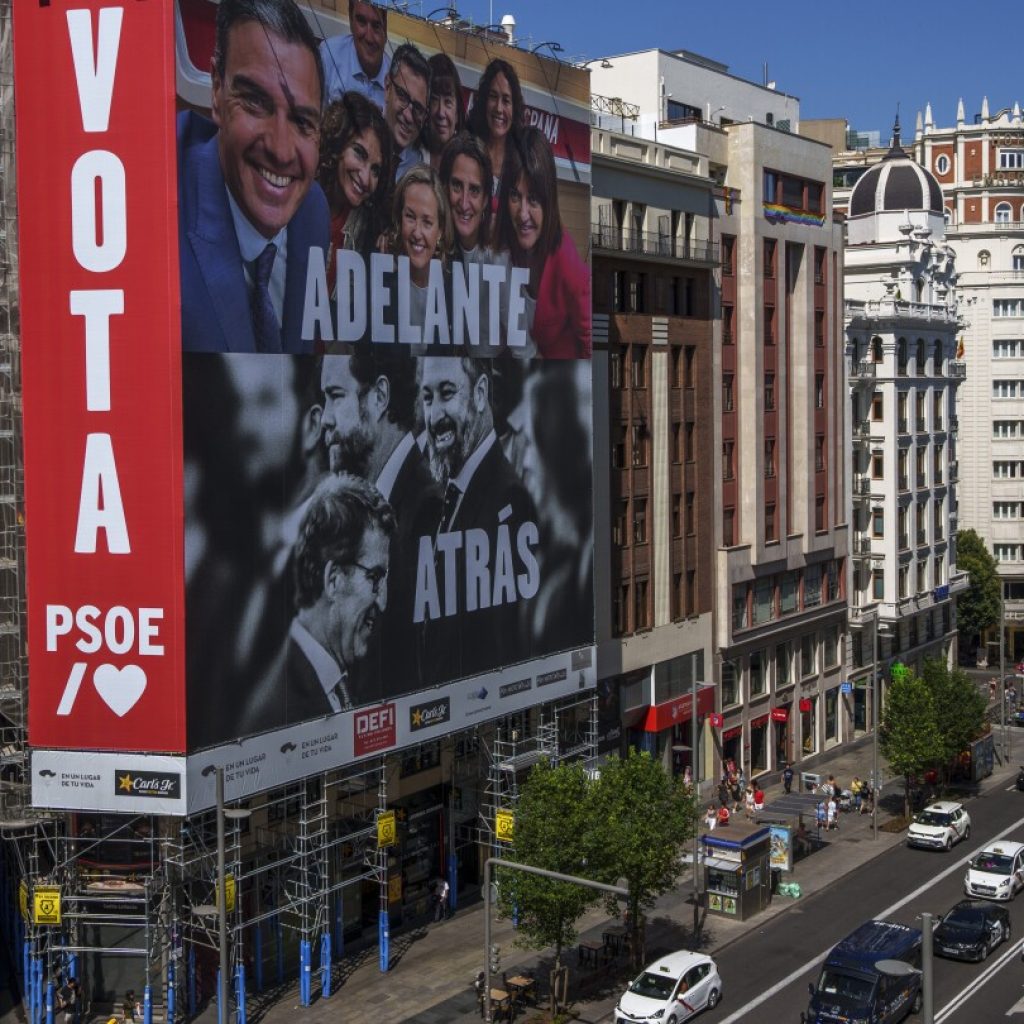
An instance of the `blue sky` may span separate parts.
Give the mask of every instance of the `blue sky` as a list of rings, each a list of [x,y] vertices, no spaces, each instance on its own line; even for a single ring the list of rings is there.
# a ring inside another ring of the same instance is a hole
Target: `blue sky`
[[[916,113],[930,99],[937,124],[953,124],[958,96],[963,95],[968,122],[980,111],[983,96],[988,94],[991,113],[1018,100],[1024,105],[1024,83],[1020,74],[1024,7],[1019,0],[977,0],[969,4],[941,0],[907,3],[903,0],[865,0],[836,4],[789,0],[731,0],[727,3],[687,0],[631,0],[622,6],[598,0],[454,0],[461,15],[482,24],[511,12],[516,18],[518,35],[540,42],[554,39],[564,47],[563,57],[590,57],[656,47],[690,49],[727,64],[733,74],[761,82],[764,61],[779,89],[801,98],[801,117],[846,117],[858,131],[879,130],[887,140],[898,100],[905,130],[912,132]],[[441,3],[424,0],[423,15]],[[628,18],[613,15],[619,6],[628,10]],[[414,0],[409,10],[420,13]]]

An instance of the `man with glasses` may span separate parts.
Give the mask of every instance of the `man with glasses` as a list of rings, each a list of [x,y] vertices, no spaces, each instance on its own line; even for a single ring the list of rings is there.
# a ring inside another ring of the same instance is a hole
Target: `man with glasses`
[[[394,50],[386,85],[385,118],[393,138],[398,157],[395,181],[399,181],[411,167],[427,162],[427,157],[419,145],[420,134],[429,114],[431,69],[423,55],[414,45],[406,43]]]
[[[263,682],[256,686],[240,724],[240,735],[264,731],[355,708],[378,699],[376,694],[359,691],[355,672],[366,655],[387,603],[390,548],[396,525],[392,509],[377,490],[366,481],[347,475],[329,475],[317,486],[303,518],[295,551],[295,585],[297,610],[284,648]]]
[[[387,10],[364,0],[349,0],[348,10],[350,34],[341,34],[323,42],[320,49],[326,77],[325,96],[328,103],[348,91],[358,91],[384,110],[386,83],[390,62],[385,51],[387,43]]]
[[[391,549],[387,604],[373,647],[362,663],[368,679],[380,680],[382,698],[422,689],[427,682],[422,661],[422,629],[412,622],[420,536],[433,536],[441,511],[441,494],[414,435],[417,388],[415,359],[401,346],[362,345],[353,347],[352,354],[324,356],[321,374],[323,402],[322,430],[332,472],[350,473],[372,481],[394,510],[397,526]]]

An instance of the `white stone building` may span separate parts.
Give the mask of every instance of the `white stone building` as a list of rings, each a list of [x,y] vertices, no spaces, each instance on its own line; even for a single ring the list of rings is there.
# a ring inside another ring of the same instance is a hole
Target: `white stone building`
[[[957,429],[954,401],[966,367],[957,357],[959,321],[956,296],[956,256],[945,238],[942,194],[936,179],[901,149],[898,120],[891,149],[858,180],[850,194],[844,279],[846,339],[850,386],[853,560],[851,592],[852,680],[869,680],[878,627],[878,659],[883,666],[897,659],[918,669],[925,657],[939,657],[956,664],[955,593],[966,586],[966,576],[955,569],[955,538],[957,526]],[[869,686],[854,686],[857,716],[869,713]]]

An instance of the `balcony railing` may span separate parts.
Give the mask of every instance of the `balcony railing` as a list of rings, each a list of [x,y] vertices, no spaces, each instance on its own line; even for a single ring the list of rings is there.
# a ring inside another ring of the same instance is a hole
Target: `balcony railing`
[[[925,546],[927,542],[926,530],[918,530],[916,536],[916,540],[917,546]]]
[[[872,542],[871,537],[864,535],[854,537],[854,553],[861,556],[870,556],[872,553]]]
[[[874,379],[876,376],[876,364],[870,360],[865,359],[858,361],[852,362],[850,374],[851,379]]]
[[[903,474],[898,477],[898,490],[902,492],[903,491],[907,491],[909,488],[909,479],[907,475]]]
[[[959,379],[966,379],[967,373],[967,366],[966,362],[959,360],[953,360],[948,363],[949,370],[948,377]]]
[[[908,421],[906,417],[898,419],[898,433],[904,434],[908,432]]]
[[[620,229],[612,225],[591,225],[591,241],[594,249],[711,264],[719,263],[719,244],[710,241],[678,239],[652,232],[639,232]]]
[[[853,492],[855,497],[870,497],[872,490],[872,482],[870,477],[859,475],[854,478],[853,485]]]
[[[949,470],[948,477],[951,484],[959,481],[959,468],[957,460],[954,460],[949,463]]]

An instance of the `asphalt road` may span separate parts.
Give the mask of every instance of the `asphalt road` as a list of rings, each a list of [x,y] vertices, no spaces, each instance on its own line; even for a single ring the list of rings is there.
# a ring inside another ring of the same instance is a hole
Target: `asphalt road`
[[[725,983],[725,998],[718,1008],[699,1017],[702,1024],[737,1024],[744,1021],[796,1022],[807,1003],[807,984],[816,980],[819,965],[831,948],[860,924],[872,918],[885,918],[919,926],[920,913],[943,914],[963,896],[962,883],[967,859],[997,837],[1024,841],[1024,794],[1017,793],[1010,778],[1007,789],[997,789],[966,804],[972,819],[972,837],[947,854],[897,847],[859,869],[838,879],[835,888],[819,893],[736,941],[715,957]],[[981,964],[966,964],[934,958],[934,1024],[963,1024],[1016,1019],[1011,1009],[1020,1002],[1017,1019],[1024,1023],[1024,966],[1021,962],[1021,948],[1024,937],[1024,893],[1010,905],[1013,937]]]

